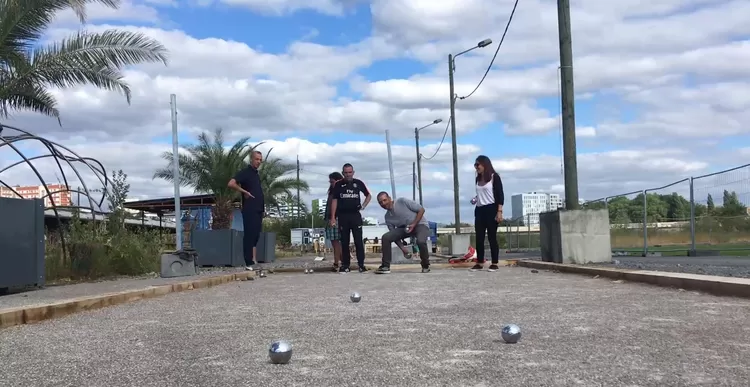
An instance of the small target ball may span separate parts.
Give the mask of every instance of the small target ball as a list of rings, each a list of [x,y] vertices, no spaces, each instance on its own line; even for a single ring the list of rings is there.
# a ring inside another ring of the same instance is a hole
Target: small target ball
[[[351,294],[350,298],[353,303],[357,303],[360,302],[362,297],[361,296],[358,292],[355,292]]]
[[[281,340],[277,340],[272,343],[269,348],[269,357],[270,361],[274,364],[287,364],[291,360],[292,354],[292,346],[289,342]]]
[[[510,324],[503,327],[501,333],[502,339],[507,343],[517,343],[520,339],[522,334],[521,333],[520,327],[514,324]]]

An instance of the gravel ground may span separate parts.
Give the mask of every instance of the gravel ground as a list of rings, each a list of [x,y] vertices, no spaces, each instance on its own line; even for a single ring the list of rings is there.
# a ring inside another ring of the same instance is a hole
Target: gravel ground
[[[588,386],[750,386],[750,301],[606,280],[506,267],[495,273],[449,269],[435,270],[431,273],[395,272],[389,275],[361,274],[272,274],[267,278],[174,294],[0,331],[0,358],[6,359],[0,375],[0,386],[108,386],[328,386]],[[267,344],[280,337],[294,344],[294,358],[289,365],[271,365],[267,358]],[[499,332],[504,323],[519,323],[524,337],[515,345],[501,343]],[[349,293],[359,291],[364,297],[358,305],[349,302]]]
[[[597,266],[612,267],[630,269],[648,270],[672,272],[743,278],[750,278],[750,258],[744,257],[739,258],[735,257],[613,257],[613,263],[601,264],[596,264]]]
[[[29,290],[0,296],[0,309],[51,303],[73,298],[138,289],[187,281],[197,277],[160,278],[156,272],[148,275],[137,277],[128,277],[92,282],[69,284],[60,284],[40,289]],[[265,269],[288,268],[302,268],[304,267],[329,269],[333,263],[329,260],[314,262],[314,256],[306,257],[284,258],[271,263],[258,264],[256,268]],[[210,276],[230,273],[245,270],[243,268],[219,267],[217,268],[201,268],[198,276]],[[379,260],[369,260],[365,263],[374,268],[379,264]],[[445,260],[435,258],[432,262],[440,262]],[[417,259],[408,263],[418,263]]]

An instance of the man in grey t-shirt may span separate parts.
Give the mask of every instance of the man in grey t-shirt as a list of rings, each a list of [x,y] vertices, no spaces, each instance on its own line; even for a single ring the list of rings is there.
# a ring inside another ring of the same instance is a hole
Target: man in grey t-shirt
[[[376,197],[378,202],[382,208],[386,210],[385,218],[385,222],[389,230],[382,237],[382,263],[376,272],[378,274],[385,274],[390,273],[390,266],[392,259],[391,243],[395,243],[403,250],[405,250],[402,240],[408,237],[415,237],[421,260],[422,272],[426,273],[430,271],[429,266],[429,253],[426,242],[430,234],[429,225],[428,221],[424,218],[425,209],[415,201],[404,198],[398,198],[393,201],[387,192],[382,191]]]

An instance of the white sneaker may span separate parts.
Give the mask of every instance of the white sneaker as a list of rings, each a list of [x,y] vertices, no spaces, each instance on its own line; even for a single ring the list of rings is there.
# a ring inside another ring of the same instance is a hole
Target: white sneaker
[[[252,271],[254,270],[252,266],[246,266],[245,269],[247,271]]]

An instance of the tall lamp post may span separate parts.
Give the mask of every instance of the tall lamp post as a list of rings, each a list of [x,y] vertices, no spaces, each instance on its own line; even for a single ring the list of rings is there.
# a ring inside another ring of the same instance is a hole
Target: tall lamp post
[[[456,95],[454,91],[454,83],[455,59],[459,56],[467,53],[475,49],[486,47],[493,43],[491,39],[485,39],[472,48],[461,52],[455,55],[448,54],[449,78],[450,104],[450,118],[452,145],[453,161],[453,179],[455,227],[455,233],[460,235],[460,214],[459,191],[458,162],[457,153],[457,139],[456,130],[455,107]]]
[[[436,119],[431,123],[420,128],[415,128],[416,155],[417,157],[417,175],[418,183],[419,201],[420,205],[423,205],[423,201],[421,171],[421,158],[419,140],[419,132],[424,129],[431,126],[442,122],[442,119]]]

